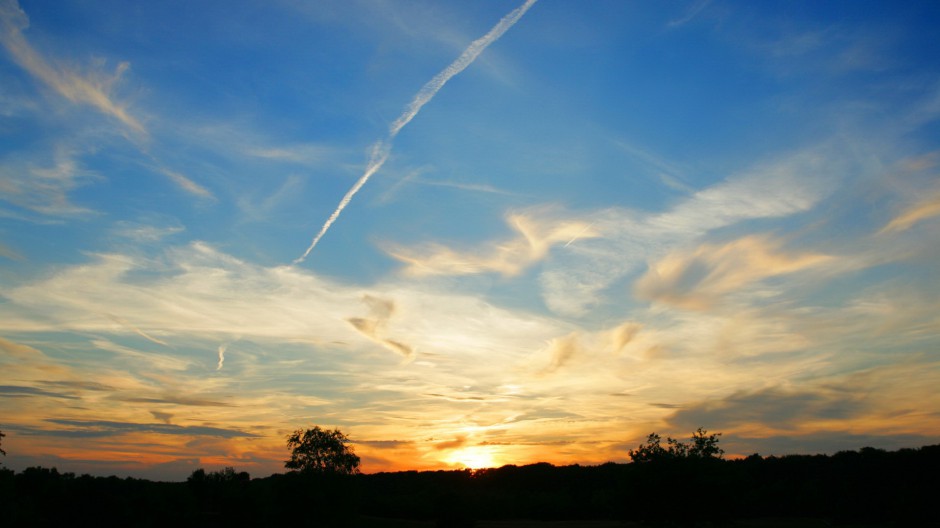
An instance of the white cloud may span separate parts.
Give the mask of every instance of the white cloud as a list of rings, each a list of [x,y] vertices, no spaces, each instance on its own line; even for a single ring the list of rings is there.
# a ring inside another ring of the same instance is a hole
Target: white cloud
[[[833,144],[822,144],[769,163],[761,164],[687,197],[665,212],[652,214],[629,210],[612,208],[593,214],[597,231],[604,236],[574,245],[557,255],[546,266],[539,279],[546,305],[558,314],[581,316],[596,304],[605,289],[645,264],[714,230],[749,220],[779,218],[807,211],[831,193],[837,183],[854,164],[852,149]]]
[[[115,235],[126,238],[139,243],[149,243],[161,241],[163,239],[185,231],[184,227],[169,219],[162,219],[158,222],[166,224],[173,223],[176,225],[155,225],[147,223],[142,223],[126,221],[118,221],[114,230]]]
[[[566,247],[576,240],[589,239],[600,236],[591,223],[575,220],[557,220],[545,218],[543,212],[513,213],[507,217],[507,222],[516,233],[514,238],[493,244],[493,248],[457,251],[438,245],[420,249],[392,248],[388,250],[389,255],[408,265],[402,271],[407,275],[415,277],[437,275],[461,275],[496,272],[506,276],[517,275],[547,256],[552,247],[562,245]]]
[[[129,67],[129,63],[123,62],[118,65],[113,74],[106,74],[96,71],[86,74],[81,74],[72,67],[53,63],[43,56],[30,45],[22,32],[29,26],[28,17],[14,0],[1,0],[0,5],[0,22],[4,28],[0,35],[0,41],[17,63],[35,77],[64,97],[74,103],[87,104],[116,119],[137,134],[146,135],[146,131],[142,123],[127,111],[126,105],[117,101],[113,93],[122,76]]]
[[[209,190],[193,181],[181,173],[164,168],[160,171],[169,178],[176,185],[183,190],[198,197],[206,199],[215,199],[214,195]]]
[[[40,166],[20,160],[14,159],[0,168],[0,199],[17,206],[50,216],[71,216],[90,214],[92,210],[72,203],[69,198],[70,192],[96,178],[95,174],[82,169],[75,159],[75,153],[65,147],[58,147],[55,151],[51,166]]]
[[[560,323],[535,316],[498,309],[471,297],[404,284],[378,286],[372,291],[344,285],[289,267],[262,267],[236,259],[200,242],[171,249],[159,260],[113,253],[96,255],[90,263],[66,268],[46,279],[6,290],[0,325],[1,331],[36,332],[67,329],[71,331],[144,333],[163,341],[171,334],[180,339],[212,339],[225,335],[281,342],[315,343],[324,346],[332,342],[369,343],[348,323],[349,319],[375,320],[383,323],[375,328],[428,354],[478,354],[494,350],[515,350],[517,354],[529,353],[533,342],[542,342],[563,327]],[[381,305],[395,306],[394,315],[378,313],[364,319],[360,315],[362,298],[383,300]],[[115,327],[113,313],[121,313],[122,325]]]

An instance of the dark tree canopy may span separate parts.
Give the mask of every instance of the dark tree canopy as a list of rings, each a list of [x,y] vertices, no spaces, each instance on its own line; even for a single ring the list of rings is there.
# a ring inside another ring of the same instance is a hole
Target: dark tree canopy
[[[2,438],[6,436],[1,430],[0,432],[0,445],[2,445]],[[6,455],[5,451],[1,448],[0,449],[0,454],[5,455]]]
[[[315,426],[306,430],[299,429],[287,437],[287,445],[292,451],[290,460],[285,462],[285,468],[303,472],[348,474],[354,474],[359,473],[360,458],[356,455],[348,444],[348,437],[337,429],[331,430],[325,430]]]
[[[667,444],[666,448],[661,445],[662,437],[656,433],[652,433],[647,437],[647,441],[628,453],[634,462],[647,462],[657,460],[694,458],[699,459],[715,458],[720,459],[724,452],[718,445],[720,433],[708,434],[707,430],[700,427],[693,433],[689,443],[685,443],[670,437],[666,438]]]

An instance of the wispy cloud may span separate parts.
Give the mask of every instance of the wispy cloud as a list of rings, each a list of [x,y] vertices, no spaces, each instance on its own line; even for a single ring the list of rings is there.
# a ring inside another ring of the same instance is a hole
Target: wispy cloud
[[[546,305],[555,312],[567,315],[583,315],[597,302],[601,292],[618,280],[656,259],[718,229],[752,220],[780,218],[808,211],[832,193],[838,181],[857,164],[855,149],[850,146],[835,144],[820,144],[768,162],[763,162],[681,199],[669,209],[655,214],[615,207],[595,212],[591,216],[600,238],[573,245],[557,255],[546,266],[539,278]]]
[[[808,253],[788,254],[782,250],[782,241],[758,236],[749,236],[721,245],[704,244],[691,251],[676,251],[650,265],[650,269],[635,283],[635,292],[641,298],[674,304],[689,309],[705,309],[711,307],[720,297],[764,278],[793,273],[809,268],[824,265],[832,260],[831,256]]]
[[[591,223],[575,220],[545,220],[537,214],[516,213],[507,216],[507,222],[516,234],[514,238],[496,243],[492,249],[479,249],[462,252],[441,246],[432,246],[423,250],[396,248],[387,250],[390,255],[408,266],[402,272],[411,276],[448,275],[462,275],[493,272],[508,276],[517,275],[535,263],[546,257],[552,247],[560,245],[568,245],[575,240],[595,238],[601,235]]]
[[[165,395],[158,397],[128,397],[122,398],[123,401],[135,403],[146,403],[169,404],[198,407],[229,407],[234,405],[230,403],[214,400],[201,398],[169,395]]]
[[[701,13],[711,2],[711,0],[697,0],[688,7],[681,17],[671,20],[667,23],[667,27],[672,28],[681,26],[689,22]]]
[[[68,399],[77,399],[77,397],[71,395],[43,390],[34,387],[20,386],[0,385],[0,397],[15,397],[38,396]]]
[[[164,168],[159,170],[181,189],[189,193],[198,197],[212,200],[216,199],[210,191],[179,172]]]
[[[70,201],[68,193],[96,178],[95,174],[82,169],[76,159],[76,154],[68,148],[60,147],[55,150],[50,166],[38,166],[31,162],[14,159],[0,168],[0,199],[19,207],[52,216],[74,216],[91,214],[92,210],[75,204]]]
[[[283,146],[257,147],[247,149],[246,153],[251,156],[278,161],[295,163],[305,165],[313,165],[321,162],[334,154],[335,149],[327,146],[315,144],[295,144]]]
[[[126,320],[115,315],[111,314],[107,314],[108,317],[116,323],[124,327],[129,329],[138,335],[154,343],[169,347],[169,344],[164,341],[154,337],[131,324]]]
[[[416,178],[408,178],[407,183],[417,184],[430,186],[454,188],[460,190],[492,194],[509,195],[514,195],[515,193],[499,189],[491,185],[485,184],[479,184],[440,180],[435,180]]]
[[[520,19],[537,0],[527,0],[524,4],[503,17],[487,34],[471,43],[469,47],[452,63],[423,86],[403,113],[390,127],[388,136],[373,145],[369,162],[364,173],[344,197],[302,255],[293,261],[294,265],[303,262],[356,194],[374,173],[378,171],[389,157],[394,139],[398,134],[436,94],[450,79],[465,69],[491,44],[497,40]]]
[[[103,335],[128,333],[129,327],[117,325],[106,315],[121,305],[126,323],[151,335],[171,334],[186,339],[198,338],[217,343],[220,336],[319,344],[355,341],[360,332],[348,322],[361,310],[364,294],[369,313],[358,326],[366,328],[375,323],[380,331],[395,317],[395,340],[429,352],[451,349],[474,355],[496,347],[524,355],[533,342],[540,342],[560,333],[558,321],[490,306],[475,296],[450,291],[442,292],[412,284],[385,287],[365,294],[362,289],[336,282],[290,267],[263,267],[234,258],[202,242],[170,249],[161,258],[149,259],[137,255],[105,254],[93,256],[90,262],[63,269],[54,275],[3,292],[5,303],[0,303],[0,332],[30,332],[64,328]],[[101,338],[94,345],[125,356],[159,359],[159,354],[147,355]],[[167,356],[169,370],[185,371],[193,362],[183,357]],[[44,314],[31,318],[24,314]]]
[[[253,437],[257,435],[237,430],[203,426],[183,426],[164,423],[142,423],[84,420],[60,419],[48,419],[47,422],[58,425],[68,427],[68,429],[61,429],[38,431],[36,433],[53,436],[78,437],[112,436],[133,433],[152,433],[169,435],[210,436],[227,438],[242,437]]]
[[[578,337],[577,333],[573,333],[566,336],[552,340],[549,344],[548,349],[548,353],[550,357],[550,362],[542,371],[543,374],[549,374],[557,370],[568,362],[572,357],[578,353],[579,349]]]
[[[682,181],[687,170],[675,163],[659,156],[635,145],[622,141],[616,141],[618,147],[643,164],[656,172],[656,176],[662,183],[671,188],[680,191],[688,193],[694,192],[694,190]]]
[[[114,234],[118,236],[126,238],[138,243],[147,243],[158,242],[168,237],[185,231],[184,227],[173,220],[173,225],[154,225],[158,222],[152,223],[144,223],[125,221],[118,221],[115,225]],[[170,220],[162,220],[158,223],[169,224]]]
[[[17,63],[35,77],[73,103],[87,104],[118,120],[135,133],[145,136],[146,131],[142,123],[127,111],[126,105],[117,101],[113,93],[122,76],[129,67],[129,63],[123,62],[118,65],[113,74],[104,74],[97,72],[84,75],[67,66],[54,64],[45,58],[29,44],[23,32],[29,25],[29,19],[15,0],[1,0],[0,5],[0,20],[3,30],[0,34],[0,41]]]
[[[401,355],[407,360],[414,360],[415,352],[413,348],[406,344],[383,336],[389,320],[395,312],[395,305],[393,301],[367,295],[363,297],[363,302],[369,307],[370,315],[365,318],[356,317],[347,319],[350,324],[363,335],[385,347]]]
[[[218,347],[217,351],[218,355],[218,363],[216,368],[217,372],[221,370],[224,364],[225,357],[225,353],[227,349],[227,345],[223,344]]]
[[[12,260],[20,261],[24,259],[24,257],[9,247],[2,243],[0,243],[0,257]]]
[[[878,234],[895,233],[909,229],[918,223],[940,215],[940,192],[935,192],[914,204],[894,218],[881,229]]]
[[[706,423],[713,427],[728,428],[746,424],[752,427],[758,425],[780,429],[796,428],[809,423],[824,420],[844,419],[858,414],[865,409],[862,396],[849,392],[826,389],[796,391],[778,387],[774,387],[751,392],[738,392],[717,400],[702,402],[687,406],[673,414],[669,419],[671,423],[688,429]]]

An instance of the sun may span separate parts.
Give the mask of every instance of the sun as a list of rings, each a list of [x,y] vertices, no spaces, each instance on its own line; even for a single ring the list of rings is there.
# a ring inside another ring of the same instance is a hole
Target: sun
[[[498,465],[491,450],[486,446],[473,446],[454,450],[446,460],[448,463],[461,465],[469,469],[481,469],[495,467]]]

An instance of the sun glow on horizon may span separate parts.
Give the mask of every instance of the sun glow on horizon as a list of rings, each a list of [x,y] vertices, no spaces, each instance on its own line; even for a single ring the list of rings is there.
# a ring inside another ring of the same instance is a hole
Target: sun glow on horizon
[[[457,464],[473,470],[497,467],[501,465],[497,457],[489,446],[473,446],[454,450],[445,461],[452,464]]]

